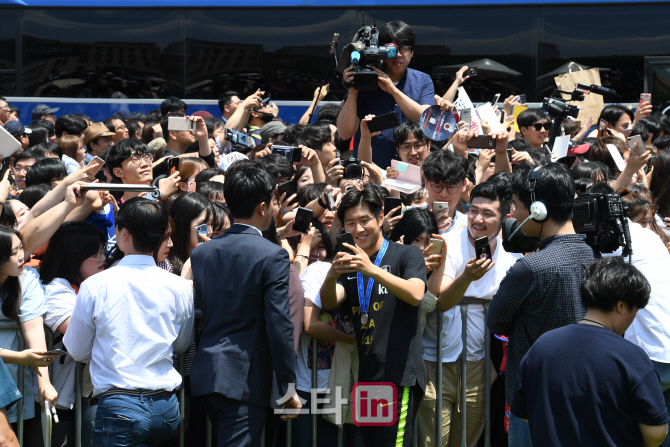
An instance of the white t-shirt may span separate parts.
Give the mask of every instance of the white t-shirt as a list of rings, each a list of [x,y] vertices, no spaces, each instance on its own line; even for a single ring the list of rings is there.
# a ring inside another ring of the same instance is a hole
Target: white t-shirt
[[[468,222],[467,215],[460,212],[456,210],[454,213],[454,216],[452,220],[452,225],[446,230],[441,233],[442,235],[450,233],[461,229],[468,226]]]
[[[492,257],[495,266],[479,280],[472,282],[466,291],[464,296],[491,300],[497,291],[500,283],[509,269],[522,255],[506,252],[502,246],[502,239],[497,237],[496,249]],[[475,249],[468,236],[468,230],[467,226],[449,234],[446,238],[448,248],[444,276],[454,279],[464,271],[467,261],[475,257]],[[443,343],[442,362],[446,363],[455,361],[462,352],[462,320],[460,304],[456,306],[443,314]],[[467,361],[475,361],[484,359],[485,309],[483,304],[473,304],[468,306],[467,319]],[[432,312],[427,318],[426,327],[422,339],[422,343],[424,360],[437,361],[436,349],[437,339],[437,312]]]
[[[625,338],[643,349],[648,355],[651,360],[662,363],[670,363],[670,274],[670,255],[659,236],[651,230],[629,220],[629,227],[633,251],[632,264],[644,274],[651,286],[651,293],[649,301],[645,308],[638,310],[636,317],[630,326],[625,332]],[[621,250],[611,254],[603,253],[603,256],[620,255]]]
[[[311,300],[319,309],[323,309],[320,300],[320,289],[332,264],[325,262],[317,261],[307,267],[301,276],[301,280],[304,291],[305,298]],[[312,337],[303,333],[300,337],[296,370],[297,386],[298,391],[310,392],[312,383],[312,372],[309,351]],[[329,360],[321,356],[329,357],[332,361],[332,353],[334,349],[334,343],[320,340],[317,340],[317,354],[319,357],[317,363]],[[317,387],[321,392],[327,388],[329,377],[330,369],[317,369]]]

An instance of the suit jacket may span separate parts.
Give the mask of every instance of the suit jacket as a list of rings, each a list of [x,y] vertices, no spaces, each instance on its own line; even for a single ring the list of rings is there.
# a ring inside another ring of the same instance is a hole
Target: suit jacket
[[[290,320],[289,299],[289,258],[286,250],[264,239],[256,229],[240,224],[232,226],[225,234],[195,248],[191,253],[195,298],[204,314],[204,328],[191,372],[192,396],[218,393],[235,400],[263,406],[270,406],[273,381],[277,392],[286,395],[289,383],[295,383],[294,327]]]

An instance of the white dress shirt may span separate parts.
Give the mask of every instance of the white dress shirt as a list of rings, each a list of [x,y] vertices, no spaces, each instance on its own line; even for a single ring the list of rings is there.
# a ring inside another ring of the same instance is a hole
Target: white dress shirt
[[[90,370],[95,396],[113,387],[124,389],[173,390],[181,385],[182,378],[173,367],[172,360],[173,351],[177,353],[186,351],[192,342],[194,313],[193,290],[188,281],[157,267],[152,257],[141,255],[127,255],[115,267],[94,275],[82,283],[64,340],[69,354],[78,361],[90,360]]]

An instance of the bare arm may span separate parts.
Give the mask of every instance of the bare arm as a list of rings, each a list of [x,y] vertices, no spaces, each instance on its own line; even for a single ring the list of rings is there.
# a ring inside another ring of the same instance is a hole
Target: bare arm
[[[322,101],[328,93],[329,89],[329,85],[327,84],[315,90],[313,100],[310,106],[303,115],[300,120],[298,124],[304,124],[305,125],[310,123],[310,115],[313,114],[320,101]]]
[[[656,426],[651,426],[642,424],[638,424],[641,433],[643,438],[644,443],[644,447],[659,447],[662,442],[664,441],[667,436],[668,432],[668,423]]]
[[[353,88],[349,88],[348,93],[349,93],[345,103],[337,119],[337,127],[340,137],[344,140],[350,139],[356,132],[359,127],[360,121],[357,114],[357,101],[358,91]],[[353,77],[353,66],[351,66],[343,72],[343,78],[349,82]]]
[[[40,317],[21,323],[21,328],[28,348],[33,349],[38,349],[45,352],[47,349],[44,328],[43,319],[40,315]],[[48,367],[44,366],[35,369],[39,372],[37,379],[39,391],[39,402],[43,410],[45,400],[51,404],[56,405],[58,394],[50,382],[49,377]]]
[[[306,298],[305,300],[303,329],[305,334],[316,338],[320,340],[335,342],[354,343],[356,342],[354,334],[347,334],[319,320],[321,311],[311,300]]]
[[[454,81],[450,87],[447,91],[443,96],[443,98],[451,102],[453,102],[457,95],[458,89],[462,83],[470,77],[468,76],[463,76],[464,72],[469,68],[466,65],[456,72]]]
[[[333,263],[320,290],[321,301],[324,309],[331,309],[336,307],[346,299],[346,292],[343,286],[337,283],[337,279],[340,275],[340,272],[349,271],[356,271],[354,270],[349,270],[344,268],[339,260],[347,254],[342,253],[338,253],[333,261]]]

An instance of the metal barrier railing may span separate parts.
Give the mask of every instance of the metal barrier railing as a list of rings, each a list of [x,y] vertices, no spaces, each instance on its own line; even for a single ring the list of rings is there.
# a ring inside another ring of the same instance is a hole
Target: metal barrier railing
[[[461,446],[467,446],[466,434],[467,430],[466,406],[467,398],[466,388],[467,362],[467,322],[468,304],[482,304],[487,312],[490,300],[468,297],[464,297],[459,303],[461,310],[462,327],[461,382]],[[443,315],[438,312],[437,325],[437,362],[436,404],[435,445],[441,444],[442,432],[442,343]],[[491,447],[490,394],[491,383],[490,370],[491,361],[490,342],[490,332],[485,324],[485,447]],[[77,362],[75,368],[75,402],[74,406],[75,432],[75,447],[81,447],[82,409],[82,382],[84,363]],[[181,419],[179,429],[179,447],[185,447],[185,387],[181,386],[178,392]],[[317,339],[312,337],[312,368],[311,386],[314,390],[318,389],[317,372],[318,365],[317,352]],[[22,396],[17,405],[17,437],[21,446],[23,446],[23,430],[24,400]],[[318,414],[312,411],[312,447],[317,447],[318,437]],[[4,320],[0,322],[0,330],[14,329],[20,332],[20,322]],[[212,447],[212,423],[208,416],[206,422],[206,447]],[[23,396],[24,382],[24,366],[18,365],[18,388]],[[337,447],[343,447],[344,435],[343,426],[338,426]],[[290,419],[286,426],[286,446],[290,447],[292,439]],[[45,327],[45,334],[47,334],[47,349],[53,349],[53,335],[49,329]],[[179,361],[179,372],[183,376],[185,367],[184,362],[185,354],[178,355]],[[415,418],[413,446],[418,446],[418,432]],[[19,336],[18,350],[26,349],[23,337]],[[201,310],[195,310],[195,320],[205,318]],[[50,368],[50,378],[53,374],[52,365]],[[316,406],[314,399],[309,406]]]

